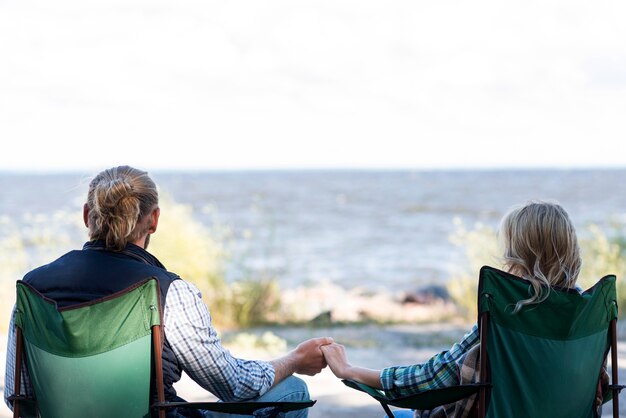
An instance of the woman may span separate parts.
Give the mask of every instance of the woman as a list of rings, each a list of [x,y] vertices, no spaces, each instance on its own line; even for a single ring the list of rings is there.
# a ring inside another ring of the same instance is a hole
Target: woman
[[[532,286],[532,295],[527,299],[521,300],[516,304],[514,312],[527,305],[540,303],[547,298],[551,286],[574,288],[581,266],[581,259],[575,230],[565,210],[559,204],[537,201],[512,209],[501,221],[500,234],[504,248],[504,269],[529,281]],[[389,367],[381,371],[352,366],[347,360],[344,347],[336,343],[322,347],[325,358],[332,371],[338,378],[356,381],[383,390],[390,396],[396,397],[409,395],[426,390],[466,383],[475,379],[478,368],[478,328],[475,324],[459,343],[454,344],[450,350],[439,353],[424,363],[409,366]],[[468,415],[472,405],[464,400],[456,404],[439,407],[431,411],[398,411],[395,417],[463,417]]]

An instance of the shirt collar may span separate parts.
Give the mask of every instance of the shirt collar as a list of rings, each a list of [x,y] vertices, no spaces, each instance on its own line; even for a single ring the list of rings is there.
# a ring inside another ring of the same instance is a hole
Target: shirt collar
[[[82,250],[91,250],[108,251],[125,255],[143,262],[147,264],[159,267],[165,269],[164,265],[153,255],[144,249],[132,243],[127,243],[124,249],[117,251],[107,248],[104,240],[93,240],[85,243]]]

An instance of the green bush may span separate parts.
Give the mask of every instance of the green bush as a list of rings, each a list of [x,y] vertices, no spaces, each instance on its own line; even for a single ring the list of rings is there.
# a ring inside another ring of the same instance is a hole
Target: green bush
[[[237,282],[228,283],[225,278],[226,269],[231,261],[228,250],[229,230],[216,223],[210,229],[195,219],[191,206],[177,203],[167,196],[161,196],[161,215],[157,233],[150,238],[149,251],[162,261],[169,270],[177,273],[184,279],[193,283],[199,288],[211,312],[213,321],[220,326],[233,328],[273,321],[280,305],[280,291],[277,281],[269,279],[255,280],[254,273],[250,273]],[[55,259],[69,250],[79,248],[88,239],[87,231],[82,222],[82,214],[78,211],[74,213],[58,213],[26,216],[25,226],[19,229],[16,223],[6,217],[0,217],[0,332],[6,332],[15,296],[14,283],[29,270]]]
[[[30,269],[51,261],[72,248],[71,236],[77,232],[77,223],[72,218],[72,214],[60,212],[50,215],[37,215],[25,214],[26,226],[19,228],[17,223],[5,216],[0,218],[0,333],[5,334],[8,329],[12,309],[15,303],[15,282],[21,279]],[[58,229],[53,225],[59,225]]]
[[[148,249],[164,263],[169,270],[177,273],[184,279],[193,283],[199,288],[211,312],[213,321],[221,327],[226,328],[246,327],[270,321],[280,306],[280,291],[277,281],[269,279],[256,279],[251,275],[230,284],[225,278],[225,273],[229,263],[233,262],[228,249],[231,231],[215,222],[210,230],[193,217],[193,212],[190,206],[177,203],[166,196],[161,198],[161,215],[157,232],[152,239]]]
[[[246,327],[263,324],[272,321],[279,320],[276,316],[279,311],[281,304],[281,299],[280,288],[277,281],[273,279],[264,279],[258,280],[248,279],[246,280],[234,283],[231,287],[231,303],[232,317],[235,324]]]
[[[244,332],[239,332],[231,336],[231,335],[224,338],[224,344],[229,348],[237,350],[239,352],[263,351],[270,356],[276,356],[285,353],[288,347],[286,340],[269,331],[265,331],[260,335]]]
[[[618,225],[614,225],[607,233],[596,225],[590,225],[587,229],[588,234],[581,241],[581,250],[583,261],[582,269],[579,281],[580,285],[586,288],[592,285],[605,275],[614,274],[617,276],[617,289],[618,305],[620,308],[620,316],[624,316],[626,305],[626,284],[623,279],[626,279],[626,243],[622,228]]]
[[[191,206],[177,203],[167,196],[162,196],[160,200],[161,214],[157,231],[151,238],[148,250],[162,261],[167,269],[174,272],[184,279],[196,285],[201,292],[205,301],[211,310],[213,320],[217,323],[230,322],[224,314],[228,307],[229,289],[224,277],[224,273],[226,266],[227,252],[222,242],[213,236],[208,228],[194,218]]]
[[[463,248],[465,255],[465,264],[456,268],[446,286],[451,298],[459,310],[460,315],[468,320],[473,321],[477,318],[477,295],[478,275],[480,268],[484,265],[500,266],[497,256],[499,252],[496,230],[478,222],[471,231],[458,219],[454,220],[456,230],[450,237],[450,241],[455,245]]]

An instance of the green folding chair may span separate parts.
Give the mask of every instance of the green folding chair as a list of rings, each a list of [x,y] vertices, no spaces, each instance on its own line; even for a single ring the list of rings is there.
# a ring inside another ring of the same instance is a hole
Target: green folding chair
[[[613,417],[619,418],[618,393],[624,386],[618,385],[618,372],[616,338],[617,304],[616,299],[615,276],[608,275],[582,294],[572,289],[551,290],[547,299],[539,304],[527,305],[518,312],[513,313],[516,302],[528,298],[530,284],[525,280],[486,265],[480,272],[478,296],[480,339],[480,383],[437,389],[401,398],[390,398],[383,392],[355,382],[343,381],[350,387],[366,392],[380,402],[389,417],[394,417],[389,406],[412,409],[427,410],[458,401],[472,395],[477,395],[476,416],[492,418],[540,417],[553,418],[592,418],[597,416],[594,406],[599,376],[610,348],[611,353],[612,383],[604,401],[613,400]]]
[[[43,296],[25,282],[17,281],[16,322],[16,365],[14,394],[11,398],[14,408],[14,417],[39,416],[43,418],[110,418],[114,417],[135,418],[164,417],[168,408],[181,407],[248,415],[267,407],[270,415],[311,407],[316,401],[287,402],[165,402],[161,359],[162,335],[158,284],[156,279],[147,279],[129,288],[105,298],[65,308],[58,308],[55,302]],[[32,400],[20,394],[21,372],[24,356],[34,393]],[[151,403],[151,386],[156,390],[158,402]]]

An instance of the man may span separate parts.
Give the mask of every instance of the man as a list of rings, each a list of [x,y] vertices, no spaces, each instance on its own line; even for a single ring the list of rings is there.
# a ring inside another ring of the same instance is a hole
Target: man
[[[91,301],[110,295],[149,277],[157,277],[160,288],[165,338],[163,350],[163,369],[166,401],[181,401],[172,385],[180,379],[183,370],[201,386],[224,401],[291,401],[308,400],[308,392],[304,382],[291,374],[316,375],[326,366],[320,347],[333,342],[331,338],[318,338],[305,341],[286,355],[268,362],[245,360],[233,357],[222,345],[211,323],[211,316],[197,288],[166,269],[147,249],[151,236],[157,229],[160,213],[157,188],[146,172],[127,166],[105,169],[91,181],[83,213],[90,239],[81,250],[71,251],[49,264],[40,267],[26,274],[23,280],[63,307]],[[13,393],[15,362],[15,331],[12,318],[10,324],[5,382],[5,402],[12,407],[6,398]],[[213,418],[222,415],[205,411],[179,409],[168,411],[168,418],[176,418],[200,416]],[[28,374],[22,371],[22,393],[32,394]],[[303,418],[308,415],[308,409],[286,413],[285,418]]]

